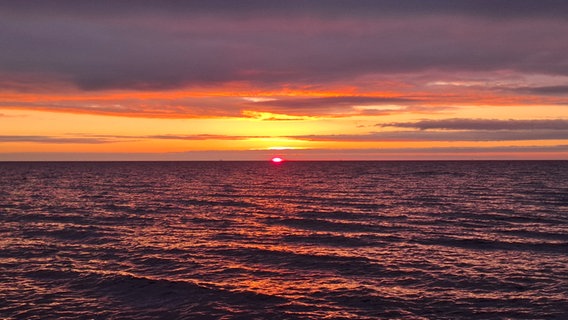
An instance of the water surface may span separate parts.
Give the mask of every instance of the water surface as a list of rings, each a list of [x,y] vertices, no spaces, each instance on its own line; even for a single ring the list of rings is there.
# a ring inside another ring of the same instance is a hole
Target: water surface
[[[124,319],[128,318],[145,319],[366,319],[389,318],[422,319],[568,319],[568,161],[486,162],[289,162],[278,164],[255,162],[10,163],[0,164],[0,319]]]

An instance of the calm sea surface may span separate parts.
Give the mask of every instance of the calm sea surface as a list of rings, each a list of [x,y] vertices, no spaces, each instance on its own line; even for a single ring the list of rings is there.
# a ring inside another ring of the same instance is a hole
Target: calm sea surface
[[[391,318],[414,319],[568,319],[568,162],[487,162],[290,162],[279,164],[260,162],[52,163],[0,163],[0,319],[372,319]]]

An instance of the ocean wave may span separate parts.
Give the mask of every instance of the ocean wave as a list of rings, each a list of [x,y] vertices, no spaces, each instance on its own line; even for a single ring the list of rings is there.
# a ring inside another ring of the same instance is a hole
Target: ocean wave
[[[373,162],[287,163],[277,167],[263,163],[196,162],[192,163],[0,163],[0,234],[0,318],[11,319],[405,319],[566,319],[568,264],[568,230],[567,201],[568,162]]]

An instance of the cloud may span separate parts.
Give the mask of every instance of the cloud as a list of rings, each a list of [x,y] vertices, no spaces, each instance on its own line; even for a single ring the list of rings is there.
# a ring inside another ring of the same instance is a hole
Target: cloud
[[[522,87],[510,89],[512,91],[523,93],[542,95],[568,95],[568,85],[559,85],[555,86],[544,86],[526,87]]]
[[[561,130],[568,131],[568,120],[562,119],[527,120],[521,120],[473,119],[469,119],[451,118],[453,119],[431,120],[424,120],[416,122],[399,122],[378,124],[375,126],[387,127],[412,128],[422,130],[442,129],[443,130],[530,130]]]
[[[411,102],[417,100],[403,97],[381,97],[359,96],[340,96],[336,97],[299,98],[275,99],[274,100],[257,102],[253,105],[259,106],[288,109],[301,109],[306,108],[310,109],[317,108],[322,108],[351,107],[359,105],[363,106],[374,105],[381,105],[403,103]]]
[[[411,73],[428,73],[436,70],[453,74],[457,72],[495,72],[506,70],[522,73],[568,75],[568,47],[557,35],[568,34],[568,6],[565,1],[544,0],[539,1],[517,0],[514,5],[504,0],[459,1],[455,0],[361,1],[318,0],[310,1],[153,1],[80,1],[5,1],[0,4],[3,49],[0,55],[0,73],[34,74],[48,81],[64,79],[84,90],[123,89],[145,90],[217,85],[229,83],[249,83],[259,87],[282,87],[290,84],[323,86],[335,82],[349,82],[370,75],[399,75]]]
[[[101,0],[94,2],[86,0],[61,0],[57,1],[41,0],[29,0],[24,2],[16,1],[1,3],[4,9],[19,12],[26,12],[33,10],[51,14],[61,12],[90,16],[114,14],[120,15],[134,11],[139,14],[149,13],[168,14],[218,15],[236,17],[249,17],[261,14],[287,17],[300,15],[336,17],[338,15],[345,15],[379,17],[395,15],[400,16],[412,16],[428,14],[443,14],[486,17],[503,19],[539,16],[550,18],[564,19],[568,13],[568,7],[563,0],[516,0],[514,6],[507,0],[479,0],[475,1],[453,0],[431,0],[427,2],[420,0],[360,0],[356,1],[346,0],[312,0],[308,2],[301,0],[275,1],[259,0],[242,0],[237,2],[230,0],[210,0],[205,2],[197,0],[181,1],[166,0],[162,1],[141,0],[137,1],[135,6],[128,2],[108,0]]]
[[[237,136],[223,135],[201,134],[195,135],[158,135],[136,136],[135,137],[129,136],[132,138],[155,139],[162,140],[240,140],[253,139],[264,138],[268,138],[271,136]],[[123,138],[126,136],[115,136],[118,138]]]
[[[301,121],[306,120],[313,119],[313,117],[305,116],[292,116],[288,115],[292,112],[286,112],[286,114],[280,114],[269,112],[257,111],[247,110],[243,110],[242,115],[243,117],[256,119],[264,121]]]
[[[55,144],[100,144],[118,142],[117,140],[98,137],[65,137],[45,136],[39,135],[27,136],[5,135],[0,135],[0,143],[14,142],[23,143],[32,143]]]
[[[362,96],[337,96],[335,97],[302,97],[298,98],[292,97],[249,103],[246,108],[255,109],[264,112],[279,114],[302,116],[332,115],[333,116],[346,116],[368,114],[390,114],[394,112],[406,112],[407,106],[401,106],[401,104],[412,104],[418,101],[415,99],[400,97],[384,97]]]
[[[242,140],[253,139],[270,138],[270,136],[262,136],[252,135],[248,136],[236,135],[222,135],[206,134],[184,135],[174,134],[152,135],[101,135],[79,134],[70,134],[63,136],[26,135],[0,135],[0,143],[13,142],[38,143],[47,144],[99,144],[123,142],[129,142],[143,140],[230,140]]]
[[[46,97],[45,100],[35,98],[30,101],[12,101],[7,99],[0,102],[0,108],[13,109],[29,109],[33,110],[106,115],[134,117],[163,118],[203,118],[226,117],[237,117],[241,116],[242,103],[241,99],[233,97],[218,97],[214,96],[206,97],[165,97],[161,96],[153,97],[138,97],[134,94],[129,94],[125,97],[109,98],[104,96],[95,98],[78,96],[74,97]]]
[[[298,121],[314,117],[377,116],[410,113],[428,114],[466,105],[566,105],[568,70],[568,47],[557,35],[568,34],[568,2],[552,0],[517,0],[514,6],[507,0],[460,1],[456,0],[358,0],[269,1],[264,0],[222,1],[116,1],[71,1],[0,1],[0,29],[2,33],[2,49],[0,53],[0,109],[22,109],[134,117],[173,118],[249,117],[269,121]],[[154,93],[159,91],[165,94],[152,97],[135,96],[141,93]],[[245,100],[244,97],[261,97],[268,100]],[[57,92],[61,99],[45,96]],[[523,81],[530,77],[540,77],[534,81]]]
[[[0,143],[17,142],[51,144],[99,144],[123,142],[131,142],[145,140],[182,140],[195,141],[218,140],[242,140],[272,138],[280,138],[309,141],[350,142],[376,142],[409,141],[417,142],[432,141],[507,141],[568,140],[568,127],[565,120],[522,120],[501,121],[495,120],[486,122],[482,121],[465,121],[469,119],[450,119],[445,122],[433,121],[423,121],[415,123],[398,123],[384,124],[380,126],[394,126],[419,129],[419,131],[394,131],[374,132],[363,134],[296,135],[290,136],[196,134],[124,135],[71,134],[60,136],[30,135],[0,135]],[[430,131],[430,129],[445,129],[451,131]]]
[[[310,141],[374,141],[378,142],[391,141],[513,141],[536,140],[561,140],[568,139],[568,129],[562,130],[496,130],[475,131],[471,130],[465,131],[402,131],[376,132],[365,134],[348,134],[326,135],[312,135],[290,136],[292,138]]]
[[[136,117],[167,118],[204,118],[227,117],[246,117],[269,121],[294,121],[305,120],[320,116],[345,117],[357,115],[384,115],[397,113],[416,112],[434,113],[440,110],[449,109],[445,106],[435,106],[425,107],[415,105],[423,100],[404,97],[342,96],[328,97],[289,97],[281,96],[269,100],[249,101],[239,97],[223,96],[177,97],[137,97],[133,94],[128,97],[115,98],[111,100],[103,97],[93,98],[78,96],[72,99],[47,97],[46,101],[34,98],[33,101],[0,101],[0,107],[15,109],[28,109],[63,112]]]

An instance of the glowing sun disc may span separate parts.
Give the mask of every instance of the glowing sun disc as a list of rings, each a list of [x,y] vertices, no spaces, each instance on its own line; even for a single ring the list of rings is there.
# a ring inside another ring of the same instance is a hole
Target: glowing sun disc
[[[283,162],[283,159],[279,157],[275,157],[270,160],[274,163],[279,163]]]

